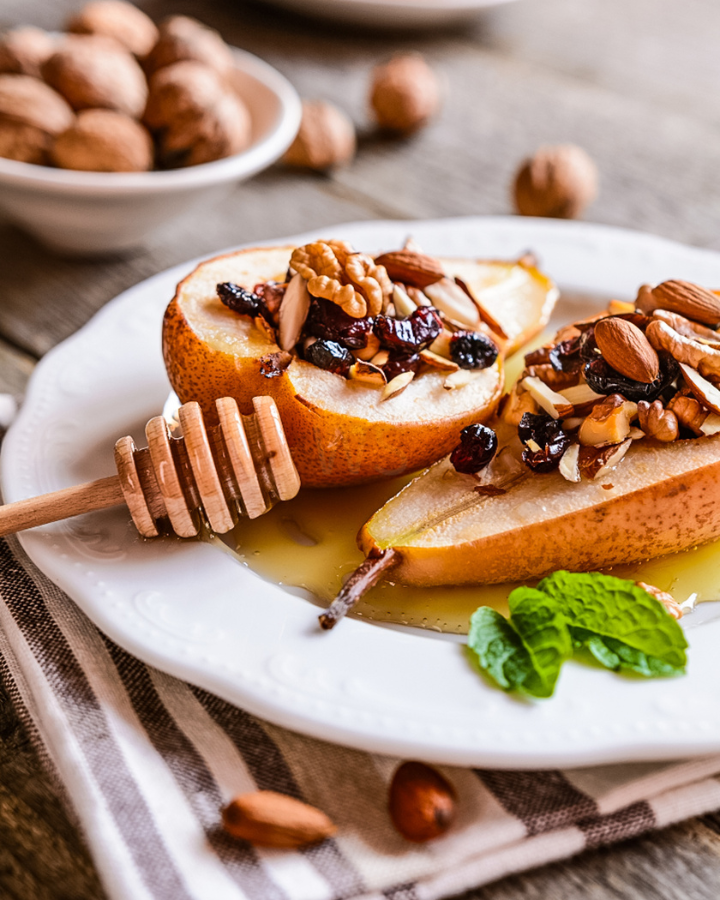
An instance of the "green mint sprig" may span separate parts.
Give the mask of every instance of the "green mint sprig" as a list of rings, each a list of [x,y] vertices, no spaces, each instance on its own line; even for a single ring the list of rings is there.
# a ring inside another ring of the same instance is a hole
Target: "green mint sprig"
[[[490,607],[481,607],[472,615],[468,644],[477,657],[480,666],[504,690],[518,690],[531,696],[544,698],[552,695],[563,663],[577,650],[585,648],[604,666],[615,671],[632,671],[648,677],[680,675],[685,671],[687,641],[678,623],[658,600],[633,582],[598,573],[573,573],[559,571],[544,579],[535,588],[519,587],[509,595],[509,620]]]

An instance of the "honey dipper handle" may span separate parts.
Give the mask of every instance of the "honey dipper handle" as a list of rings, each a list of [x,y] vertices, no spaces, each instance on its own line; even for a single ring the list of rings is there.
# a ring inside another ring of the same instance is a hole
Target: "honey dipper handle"
[[[121,504],[125,502],[118,475],[114,475],[40,496],[14,502],[0,507],[0,536],[6,535],[80,514]]]

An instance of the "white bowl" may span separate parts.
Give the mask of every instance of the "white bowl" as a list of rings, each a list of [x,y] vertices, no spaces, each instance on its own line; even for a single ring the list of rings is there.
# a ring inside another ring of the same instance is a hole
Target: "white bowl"
[[[300,100],[294,88],[278,71],[253,55],[234,49],[237,68],[236,87],[249,109],[252,121],[252,143],[248,149],[236,155],[210,163],[175,170],[135,173],[99,173],[63,170],[0,158],[0,208],[18,225],[52,248],[67,253],[93,255],[122,251],[143,244],[151,234],[193,208],[210,206],[231,190],[234,184],[268,167],[284,153],[297,133],[301,114]]]
[[[375,29],[379,28],[398,29],[422,29],[459,24],[477,15],[480,10],[513,0],[268,0],[275,5],[291,8],[305,14],[337,21],[347,24],[357,24]]]

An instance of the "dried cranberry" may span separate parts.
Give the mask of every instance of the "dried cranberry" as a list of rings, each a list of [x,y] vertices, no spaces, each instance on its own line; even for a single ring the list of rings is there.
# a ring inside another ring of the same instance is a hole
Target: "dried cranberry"
[[[354,358],[350,352],[339,343],[323,339],[319,339],[307,347],[304,354],[305,360],[321,369],[347,377]]]
[[[531,413],[525,413],[520,421],[518,428],[518,435],[523,444],[533,441],[539,446],[540,450],[534,450],[527,446],[523,449],[522,456],[523,462],[530,468],[539,473],[545,473],[553,471],[558,465],[563,454],[571,442],[570,438],[562,429],[561,422],[546,415],[535,415]]]
[[[463,331],[458,331],[453,336],[450,342],[450,354],[453,361],[463,369],[486,369],[494,363],[498,355],[498,348],[492,340],[481,332]]]
[[[265,308],[261,297],[257,294],[233,283],[228,282],[217,284],[216,291],[222,303],[233,311],[244,315],[248,315],[254,318],[265,313]]]
[[[584,364],[580,354],[582,336],[579,336],[559,343],[549,351],[548,358],[550,363],[556,371],[570,373],[578,372]]]
[[[610,366],[602,357],[596,356],[584,366],[585,379],[592,390],[600,394],[621,394],[625,399],[635,402],[642,400],[651,402],[659,397],[679,375],[679,367],[677,363],[669,354],[661,352],[659,356],[660,360],[660,372],[657,379],[648,384],[642,383],[628,378]]]
[[[274,316],[277,314],[288,285],[287,284],[274,281],[269,281],[255,286],[253,290],[256,295],[260,297],[269,313]]]
[[[305,326],[305,333],[322,339],[340,343],[351,349],[361,349],[366,347],[368,336],[372,329],[373,323],[372,318],[354,318],[345,313],[340,306],[330,301],[319,298],[313,298]]]
[[[407,371],[417,372],[422,362],[419,354],[415,353],[409,354],[401,354],[391,355],[387,363],[383,366],[383,370],[388,381],[400,374]]]
[[[450,456],[450,461],[457,472],[465,474],[475,474],[487,466],[493,458],[496,452],[498,443],[496,433],[489,427],[479,424],[474,424],[462,429],[460,443],[452,452]]]
[[[408,353],[426,348],[440,334],[442,327],[440,318],[436,310],[431,307],[419,307],[408,317],[404,319],[399,319],[383,315],[378,315],[375,320],[373,330],[383,346],[390,349]]]

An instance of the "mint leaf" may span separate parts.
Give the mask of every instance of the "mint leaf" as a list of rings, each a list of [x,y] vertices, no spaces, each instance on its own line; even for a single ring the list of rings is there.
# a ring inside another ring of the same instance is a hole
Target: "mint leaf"
[[[573,651],[572,640],[563,611],[554,603],[550,602],[546,594],[533,588],[521,587],[514,590],[509,596],[510,619],[531,658],[533,671],[522,686],[525,691],[539,697],[547,697],[552,695],[563,662],[571,656]]]
[[[532,672],[532,663],[529,654],[516,631],[507,619],[490,607],[481,607],[471,616],[468,645],[477,655],[480,666],[505,690],[519,689]]]
[[[559,571],[541,581],[537,589],[548,595],[562,609],[575,636],[581,631],[597,636],[606,647],[600,652],[598,642],[587,648],[604,664],[603,657],[610,659],[609,653],[617,655],[620,668],[627,668],[645,675],[676,674],[684,669],[687,661],[685,636],[678,623],[657,600],[633,582],[598,573],[573,573]]]

